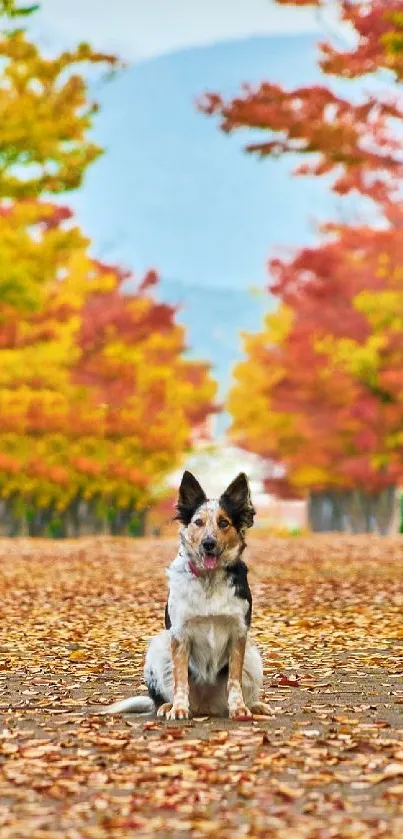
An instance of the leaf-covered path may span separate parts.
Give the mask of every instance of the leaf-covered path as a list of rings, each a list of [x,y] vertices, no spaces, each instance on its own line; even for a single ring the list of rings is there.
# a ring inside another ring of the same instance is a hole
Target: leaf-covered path
[[[151,835],[163,837],[261,837],[265,839],[400,838],[403,834],[403,542],[402,538],[331,537],[251,542],[249,553],[250,576],[254,597],[254,634],[264,654],[266,699],[272,710],[271,718],[250,723],[198,720],[173,725],[143,717],[106,717],[95,713],[101,705],[140,690],[144,650],[148,637],[161,627],[166,590],[164,570],[176,550],[173,542],[95,539],[60,543],[24,540],[0,541],[1,629],[0,832],[2,839],[28,836],[32,839],[91,839]]]

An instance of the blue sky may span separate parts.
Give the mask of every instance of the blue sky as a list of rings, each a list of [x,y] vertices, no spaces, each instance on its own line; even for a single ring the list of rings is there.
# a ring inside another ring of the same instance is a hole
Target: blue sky
[[[129,61],[142,60],[186,47],[257,35],[280,33],[302,33],[319,31],[319,24],[315,10],[279,6],[272,0],[113,0],[59,0],[43,0],[42,7],[35,24],[50,42],[73,42],[77,39],[88,40],[100,48],[114,49]]]

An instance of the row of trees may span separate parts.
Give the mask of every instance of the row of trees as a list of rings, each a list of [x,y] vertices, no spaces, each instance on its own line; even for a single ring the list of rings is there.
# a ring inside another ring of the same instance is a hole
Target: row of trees
[[[60,203],[61,195],[80,186],[87,167],[102,152],[88,137],[97,105],[89,101],[86,80],[87,70],[113,68],[117,63],[115,57],[97,53],[84,44],[53,58],[45,57],[28,38],[23,26],[25,16],[35,12],[37,7],[23,8],[8,0],[1,0],[0,68],[0,499],[3,534],[70,535],[101,530],[117,533],[141,531],[145,508],[161,498],[164,476],[177,465],[195,430],[214,409],[215,386],[207,365],[187,359],[183,328],[176,323],[174,308],[156,301],[154,291],[159,278],[152,270],[138,283],[117,267],[104,264],[90,256],[90,244],[73,219],[71,211]]]
[[[214,409],[215,386],[207,365],[186,358],[183,329],[176,323],[174,309],[155,300],[156,273],[151,271],[137,284],[123,270],[94,260],[89,243],[60,197],[81,185],[86,169],[102,152],[89,137],[97,105],[89,100],[86,78],[95,72],[111,72],[118,64],[114,56],[97,53],[85,44],[49,59],[28,38],[23,22],[37,7],[22,7],[12,0],[0,1],[0,485],[0,512],[4,532],[61,535],[95,531],[140,532],[146,508],[161,499],[164,478],[177,464],[197,428]],[[305,155],[299,173],[331,176],[337,194],[358,193],[373,201],[377,209],[377,226],[324,225],[320,243],[285,260],[271,260],[271,290],[280,303],[258,334],[244,336],[246,360],[238,365],[229,399],[235,441],[283,465],[283,476],[270,484],[279,494],[308,496],[313,528],[387,531],[403,464],[403,269],[400,133],[403,109],[399,86],[403,76],[403,1],[340,2],[343,17],[356,33],[355,46],[343,52],[328,43],[321,45],[321,67],[327,75],[352,79],[382,70],[389,82],[389,93],[372,93],[353,104],[323,85],[288,91],[267,82],[227,103],[217,93],[206,96],[202,108],[219,116],[224,132],[244,127],[262,131],[263,141],[249,145],[247,151],[265,157],[291,152]],[[307,0],[294,0],[294,5],[307,5]]]
[[[403,117],[403,100],[400,87],[403,76],[403,0],[356,2],[344,0],[339,4],[342,18],[356,35],[353,47],[342,50],[327,42],[321,45],[320,67],[326,75],[349,79],[382,72],[389,88],[363,95],[356,103],[335,94],[329,86],[312,86],[289,91],[267,82],[256,89],[246,87],[240,96],[228,102],[216,93],[207,95],[201,105],[206,113],[218,115],[224,132],[247,128],[262,131],[263,139],[247,146],[247,151],[263,157],[295,153],[305,156],[298,173],[331,176],[334,191],[341,195],[356,193],[375,203],[377,222],[373,225],[325,224],[318,246],[304,249],[288,260],[272,259],[270,291],[279,298],[276,314],[267,317],[260,333],[244,337],[246,360],[238,365],[228,405],[233,416],[232,435],[239,444],[283,464],[283,476],[269,485],[287,496],[307,495],[313,529],[387,530],[393,513],[395,490],[403,476],[403,227],[401,134]],[[326,0],[311,0],[310,5],[326,8]],[[294,0],[294,5],[309,5],[308,0]]]

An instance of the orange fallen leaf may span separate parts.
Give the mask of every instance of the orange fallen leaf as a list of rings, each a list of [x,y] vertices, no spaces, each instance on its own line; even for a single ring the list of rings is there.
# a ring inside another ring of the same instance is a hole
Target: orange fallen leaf
[[[384,796],[387,797],[395,797],[401,800],[403,800],[403,784],[399,784],[388,788],[384,791]]]
[[[76,650],[72,652],[71,652],[69,656],[70,661],[84,661],[88,658],[87,652],[86,652],[82,650]]]
[[[272,687],[273,686],[300,687],[300,679],[298,675],[292,676],[288,676],[284,674],[278,674],[273,677],[273,681],[271,683]]]
[[[288,800],[297,800],[303,796],[305,790],[293,787],[292,787],[280,781],[272,780],[271,782],[271,786],[274,790],[277,793]]]

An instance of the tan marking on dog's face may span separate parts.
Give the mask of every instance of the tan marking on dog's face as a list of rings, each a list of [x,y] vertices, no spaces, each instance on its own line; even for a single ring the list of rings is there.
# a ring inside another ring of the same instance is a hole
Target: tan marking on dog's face
[[[195,513],[187,528],[183,531],[183,536],[187,549],[190,550],[198,568],[202,569],[206,567],[206,555],[211,553],[217,557],[217,567],[228,564],[235,559],[243,543],[242,538],[234,526],[230,517],[220,505],[217,500],[204,502]],[[215,543],[211,551],[206,550],[204,543],[209,540]]]

